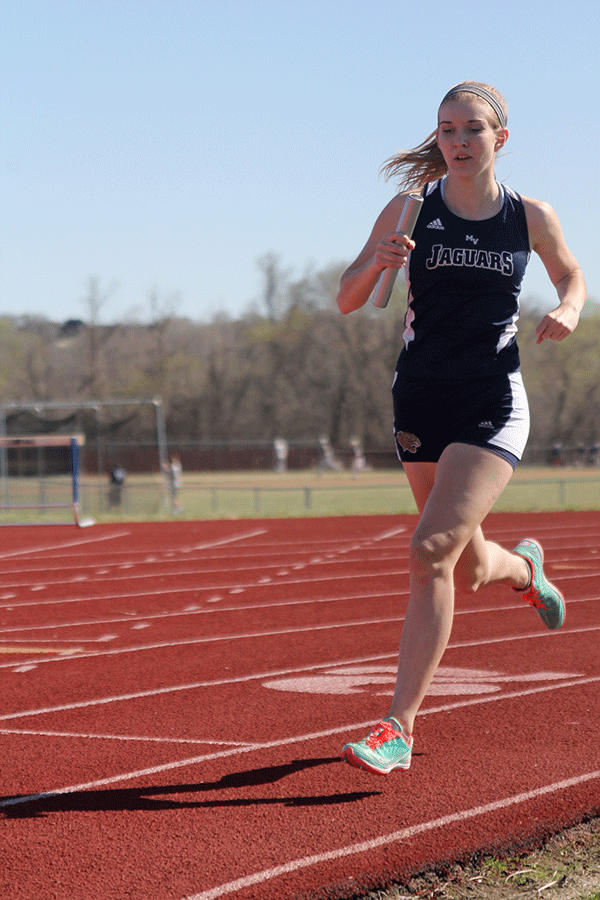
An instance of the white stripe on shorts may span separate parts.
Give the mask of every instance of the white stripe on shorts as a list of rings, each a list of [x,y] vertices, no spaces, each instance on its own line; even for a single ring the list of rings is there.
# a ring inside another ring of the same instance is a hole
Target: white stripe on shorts
[[[511,386],[513,406],[510,418],[500,431],[489,440],[489,446],[496,446],[513,454],[520,460],[523,454],[528,438],[530,427],[530,421],[529,406],[521,372],[516,372],[508,375]]]

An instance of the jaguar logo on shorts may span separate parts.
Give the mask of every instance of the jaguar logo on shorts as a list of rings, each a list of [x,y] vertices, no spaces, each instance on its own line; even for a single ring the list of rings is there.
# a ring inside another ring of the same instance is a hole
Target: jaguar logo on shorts
[[[403,450],[414,454],[421,445],[420,439],[414,435],[408,432],[398,431],[395,436],[398,443]]]

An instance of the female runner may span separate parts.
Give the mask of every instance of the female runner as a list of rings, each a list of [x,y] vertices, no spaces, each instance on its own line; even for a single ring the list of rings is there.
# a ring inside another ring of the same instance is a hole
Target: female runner
[[[381,213],[362,252],[342,276],[337,302],[341,312],[347,314],[365,305],[383,269],[405,267],[409,289],[405,329],[392,392],[396,446],[421,516],[410,545],[410,596],[401,636],[396,687],[388,714],[362,741],[346,744],[341,754],[350,764],[380,774],[410,767],[414,719],[448,643],[453,619],[454,589],[470,592],[500,582],[520,592],[552,630],[564,622],[564,598],[543,573],[543,548],[532,538],[523,539],[512,552],[485,538],[480,525],[505,487],[524,450],[529,428],[528,404],[521,377],[516,332],[521,284],[531,249],[539,255],[558,296],[557,308],[545,315],[536,330],[537,340],[562,340],[575,329],[586,298],[585,281],[576,259],[565,244],[558,218],[548,204],[519,195],[495,180],[495,157],[508,140],[506,103],[495,87],[464,81],[447,92],[439,108],[437,129],[423,144],[390,160],[384,168],[387,176],[402,175],[401,190]],[[424,202],[411,240],[395,231],[408,191],[422,190]]]

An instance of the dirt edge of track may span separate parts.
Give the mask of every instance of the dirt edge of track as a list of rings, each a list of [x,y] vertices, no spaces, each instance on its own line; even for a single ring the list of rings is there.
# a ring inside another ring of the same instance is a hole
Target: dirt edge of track
[[[456,864],[448,869],[432,869],[415,876],[405,883],[383,890],[355,896],[354,900],[455,900],[520,900],[525,897],[534,897],[546,900],[600,900],[600,818],[595,818],[566,829],[548,839],[544,844],[533,850],[510,853],[503,857],[487,855],[463,865]]]

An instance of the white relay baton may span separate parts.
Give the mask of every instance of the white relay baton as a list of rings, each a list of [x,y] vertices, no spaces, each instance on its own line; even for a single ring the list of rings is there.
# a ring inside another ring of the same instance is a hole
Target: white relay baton
[[[404,234],[409,238],[411,237],[423,203],[423,197],[418,194],[410,193],[406,200],[395,232]],[[387,267],[381,273],[373,293],[372,304],[379,308],[386,308],[399,270],[393,267]]]

